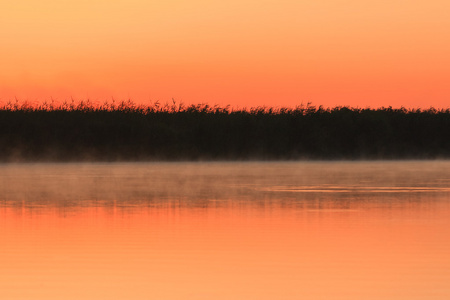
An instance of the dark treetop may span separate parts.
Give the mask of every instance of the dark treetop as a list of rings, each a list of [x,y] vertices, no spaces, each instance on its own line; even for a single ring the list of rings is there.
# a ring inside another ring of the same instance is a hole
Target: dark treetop
[[[36,107],[27,104],[9,103],[0,108],[0,161],[111,161],[172,160],[264,160],[315,159],[423,159],[450,158],[450,110],[393,108],[365,109],[344,107],[326,108],[309,105],[292,108],[281,108],[259,107],[247,109],[232,109],[228,107],[209,106],[204,104],[187,106],[181,104],[138,106],[130,101],[96,106],[87,101],[78,103],[65,103],[58,106],[46,103]]]

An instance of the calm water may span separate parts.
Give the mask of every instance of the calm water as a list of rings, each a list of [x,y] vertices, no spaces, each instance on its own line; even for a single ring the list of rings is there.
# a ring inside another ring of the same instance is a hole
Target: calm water
[[[198,163],[88,164],[0,164],[0,299],[450,299],[450,161],[425,162]]]

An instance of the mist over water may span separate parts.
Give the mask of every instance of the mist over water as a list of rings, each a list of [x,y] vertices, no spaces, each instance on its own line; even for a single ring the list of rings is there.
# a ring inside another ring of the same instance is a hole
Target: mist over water
[[[0,299],[317,299],[447,299],[450,295],[450,241],[450,162],[444,161],[360,162],[284,162],[132,163],[0,164],[0,269]]]

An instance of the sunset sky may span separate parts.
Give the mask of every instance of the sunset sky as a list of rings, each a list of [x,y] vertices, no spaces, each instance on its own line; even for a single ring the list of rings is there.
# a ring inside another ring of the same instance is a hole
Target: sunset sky
[[[37,102],[52,98],[61,101],[72,98],[97,101],[130,99],[142,103],[174,100],[191,103],[229,104],[242,107],[259,105],[290,106],[310,102],[316,105],[333,106],[340,105],[365,106],[450,107],[450,2],[446,0],[257,0],[208,1],[204,0],[39,0],[1,1],[0,8],[0,103],[15,98]]]

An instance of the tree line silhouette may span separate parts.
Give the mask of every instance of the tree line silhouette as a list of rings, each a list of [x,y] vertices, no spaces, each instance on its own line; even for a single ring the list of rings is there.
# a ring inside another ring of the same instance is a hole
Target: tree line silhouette
[[[47,102],[37,105],[15,101],[0,106],[0,161],[111,161],[180,160],[243,160],[352,159],[427,159],[450,158],[450,109],[413,109],[384,107],[376,109],[368,108],[356,108],[343,106],[330,108],[308,104],[293,108],[257,107],[240,109],[202,104],[185,106],[181,103],[138,105],[131,101],[113,102],[96,105],[89,101],[56,103]]]

